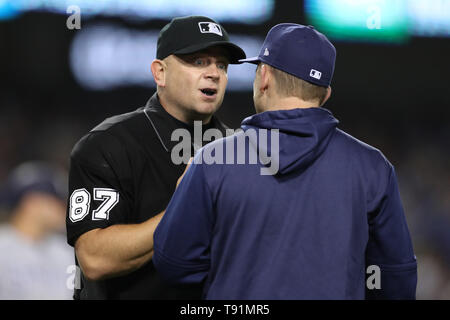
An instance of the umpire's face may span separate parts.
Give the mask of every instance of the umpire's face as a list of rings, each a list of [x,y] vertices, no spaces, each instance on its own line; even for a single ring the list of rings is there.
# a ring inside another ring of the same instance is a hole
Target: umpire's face
[[[213,114],[218,110],[222,103],[227,83],[227,76],[228,60],[224,51],[219,47],[213,47],[192,54],[180,55],[171,55],[165,59],[164,84],[160,93],[164,107],[171,108],[178,116],[179,120],[187,122],[191,122],[195,120],[202,120],[207,123]]]

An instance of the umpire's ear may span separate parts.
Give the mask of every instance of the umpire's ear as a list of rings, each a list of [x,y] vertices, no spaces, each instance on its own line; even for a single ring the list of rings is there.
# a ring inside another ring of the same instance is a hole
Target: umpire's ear
[[[165,73],[166,65],[164,61],[162,60],[156,59],[152,61],[151,66],[151,71],[152,73],[157,86],[161,87],[165,87]]]

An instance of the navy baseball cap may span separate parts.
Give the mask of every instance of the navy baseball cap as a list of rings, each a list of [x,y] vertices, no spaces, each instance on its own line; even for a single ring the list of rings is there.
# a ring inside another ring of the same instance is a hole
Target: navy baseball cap
[[[241,62],[248,62],[257,64],[262,62],[313,84],[324,87],[328,87],[331,83],[334,71],[336,55],[336,49],[326,36],[314,29],[314,27],[290,23],[282,23],[273,27],[268,33],[258,56],[251,58],[238,60]]]
[[[240,64],[239,60],[246,57],[245,52],[237,45],[229,41],[229,37],[226,31],[222,26],[212,19],[204,16],[187,16],[185,17],[179,17],[172,19],[170,23],[163,27],[159,35],[157,45],[157,52],[156,57],[161,60],[172,54],[187,54],[192,53],[214,46],[221,46],[228,54],[230,60],[230,64]]]
[[[0,190],[0,206],[10,209],[14,208],[26,194],[36,192],[48,194],[65,201],[67,194],[67,185],[66,176],[64,172],[43,162],[35,161],[30,161],[22,164],[15,168],[10,174]]]

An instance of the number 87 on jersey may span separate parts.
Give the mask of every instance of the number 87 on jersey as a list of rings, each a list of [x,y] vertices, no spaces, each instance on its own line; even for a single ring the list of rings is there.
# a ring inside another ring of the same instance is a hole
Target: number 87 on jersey
[[[109,213],[114,206],[119,202],[119,194],[116,190],[107,188],[93,188],[93,201],[102,201],[98,208],[92,211],[92,220],[109,220]],[[69,202],[69,217],[72,222],[77,222],[82,220],[89,214],[91,202],[91,194],[84,188],[80,189],[77,189],[72,192]]]

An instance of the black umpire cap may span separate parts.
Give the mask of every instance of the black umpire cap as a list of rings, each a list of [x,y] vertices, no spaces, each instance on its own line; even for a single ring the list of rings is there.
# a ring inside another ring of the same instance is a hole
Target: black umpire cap
[[[175,18],[163,28],[160,32],[157,44],[157,52],[156,57],[161,60],[172,54],[187,54],[192,53],[214,46],[222,46],[227,53],[231,64],[240,64],[239,59],[245,59],[245,53],[240,47],[229,41],[229,37],[226,31],[222,26],[212,19],[204,16],[188,16],[186,17],[179,17]]]

